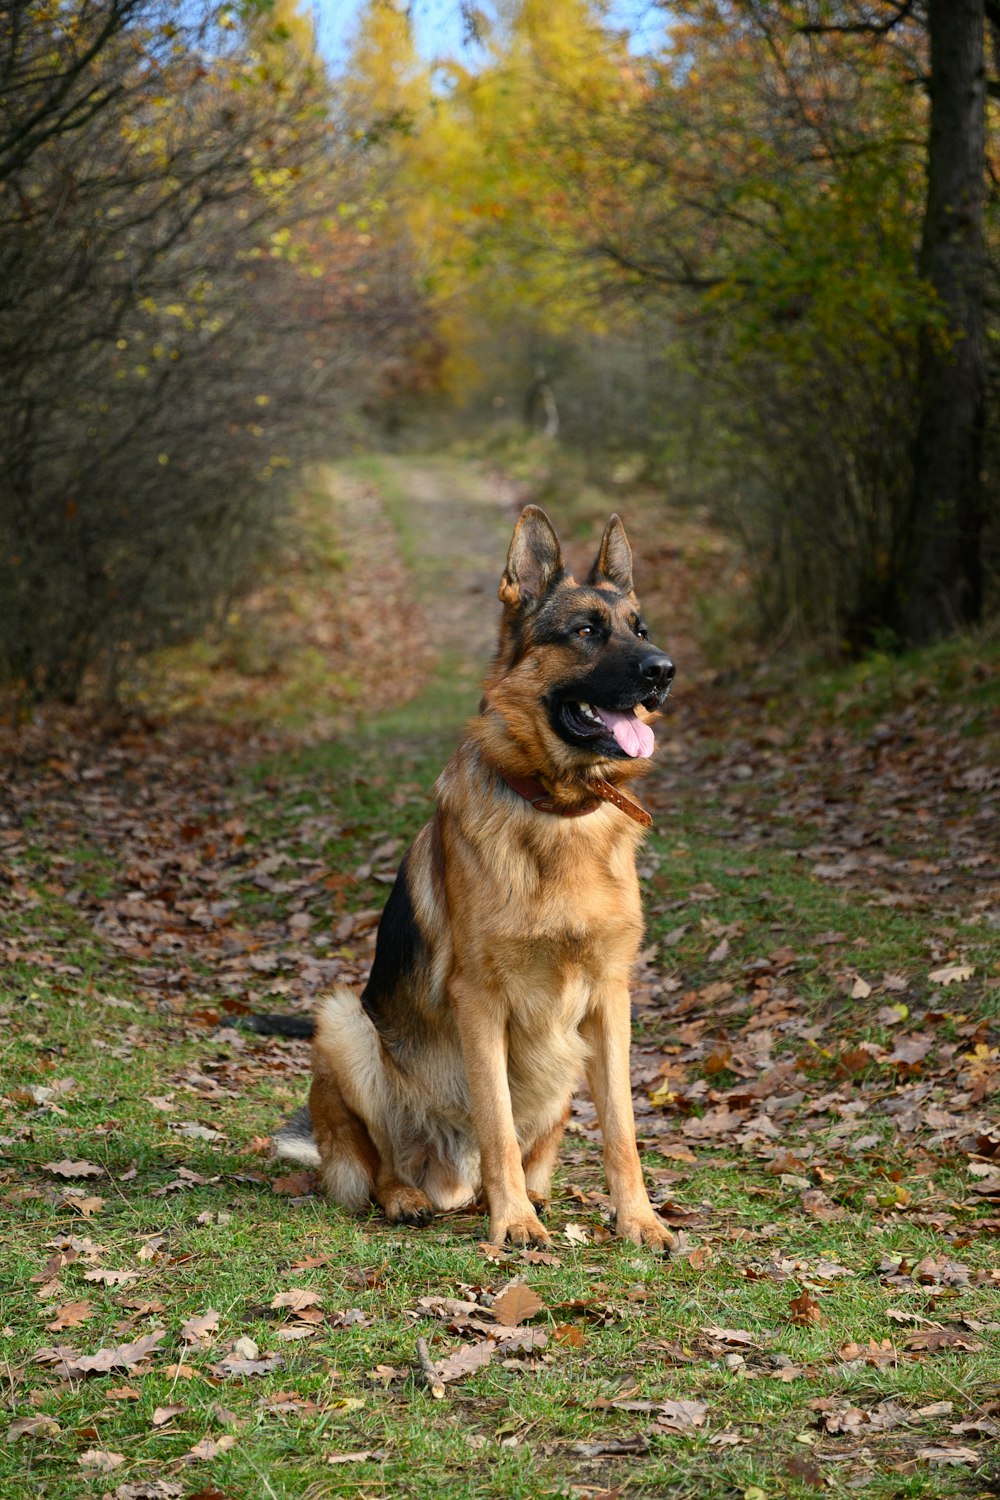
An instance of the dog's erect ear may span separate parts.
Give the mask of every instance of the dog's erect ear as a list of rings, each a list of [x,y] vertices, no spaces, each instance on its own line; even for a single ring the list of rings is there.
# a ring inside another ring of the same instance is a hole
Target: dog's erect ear
[[[609,582],[626,594],[633,592],[632,554],[622,521],[617,514],[613,514],[605,529],[597,557],[586,582],[592,585],[605,581]]]
[[[530,609],[540,601],[549,587],[565,570],[558,538],[545,512],[535,505],[529,505],[524,508],[515,528],[508,555],[506,568],[500,583],[499,598],[510,609]]]

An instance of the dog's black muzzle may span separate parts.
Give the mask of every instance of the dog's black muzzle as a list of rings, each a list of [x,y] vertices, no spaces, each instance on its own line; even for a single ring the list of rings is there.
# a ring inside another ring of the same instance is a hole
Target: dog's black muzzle
[[[671,685],[676,674],[676,666],[669,656],[658,650],[650,650],[638,664],[638,672],[641,679],[650,685],[650,695],[640,701],[648,711],[654,711],[662,705],[669,693]]]

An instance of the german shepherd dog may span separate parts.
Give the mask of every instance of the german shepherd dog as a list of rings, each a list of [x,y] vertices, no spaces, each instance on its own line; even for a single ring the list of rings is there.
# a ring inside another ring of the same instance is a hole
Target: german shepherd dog
[[[620,518],[612,515],[585,583],[567,574],[557,536],[543,510],[527,505],[516,524],[498,594],[503,606],[498,645],[477,716],[436,785],[436,811],[406,854],[381,919],[371,975],[361,996],[343,987],[323,999],[316,1019],[311,1098],[273,1138],[277,1154],[318,1167],[329,1197],[355,1211],[376,1200],[392,1223],[425,1224],[435,1211],[457,1208],[486,1193],[490,1242],[545,1246],[549,1237],[540,1222],[575,1087],[585,1071],[603,1134],[606,1179],[620,1237],[667,1253],[673,1236],[650,1207],[636,1145],[629,1071],[630,1025],[629,977],[643,930],[634,853],[650,816],[622,787],[649,768],[655,738],[648,724],[667,696],[675,669],[669,657],[651,645],[633,588],[631,550]]]

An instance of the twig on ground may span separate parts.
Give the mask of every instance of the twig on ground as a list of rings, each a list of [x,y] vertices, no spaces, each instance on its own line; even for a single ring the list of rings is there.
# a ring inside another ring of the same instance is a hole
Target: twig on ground
[[[419,1338],[416,1343],[416,1350],[421,1370],[431,1395],[435,1399],[442,1399],[445,1394],[445,1388],[430,1356],[427,1344],[424,1339]]]

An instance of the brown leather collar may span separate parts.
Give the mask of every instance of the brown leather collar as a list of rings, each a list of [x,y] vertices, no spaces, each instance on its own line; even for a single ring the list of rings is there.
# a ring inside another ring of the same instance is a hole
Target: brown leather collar
[[[594,812],[605,802],[609,802],[645,828],[652,826],[652,817],[641,805],[603,777],[588,785],[594,796],[579,806],[566,808],[556,805],[553,798],[539,781],[533,778],[509,776],[497,767],[498,773],[509,786],[537,810],[564,817],[580,817]]]

